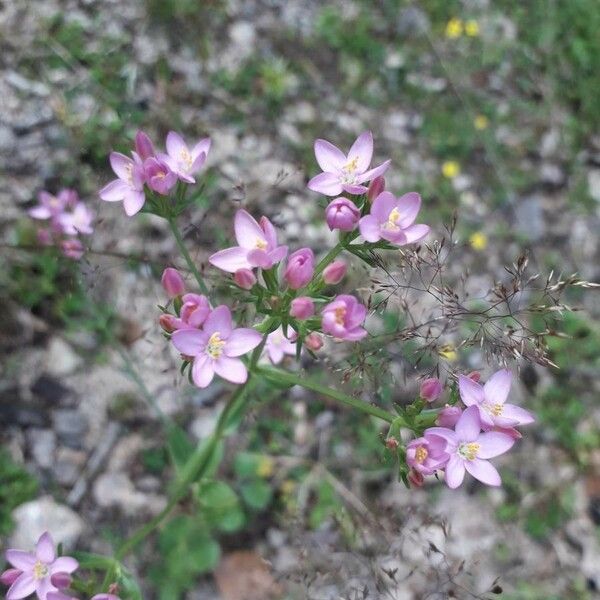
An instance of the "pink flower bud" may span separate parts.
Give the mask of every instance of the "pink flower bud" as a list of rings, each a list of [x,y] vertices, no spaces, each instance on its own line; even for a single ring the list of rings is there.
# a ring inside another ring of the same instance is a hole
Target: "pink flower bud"
[[[67,240],[63,240],[61,243],[61,249],[63,253],[66,257],[78,260],[83,256],[84,252],[84,248],[81,242],[77,239],[71,239]]]
[[[246,268],[242,268],[237,270],[234,274],[233,278],[235,283],[242,289],[249,290],[256,284],[257,280],[252,270]]]
[[[347,265],[343,261],[339,260],[335,260],[326,267],[323,272],[323,279],[326,284],[337,284],[343,279],[346,274],[347,270]]]
[[[185,284],[183,279],[179,272],[175,269],[170,267],[164,270],[162,275],[161,282],[165,291],[170,298],[174,298],[181,295],[185,292]]]
[[[135,138],[135,149],[137,153],[142,160],[155,156],[155,150],[153,145],[150,139],[147,134],[142,131],[138,131]]]
[[[400,446],[399,442],[395,437],[391,436],[385,440],[385,446],[390,450],[395,450]]]
[[[436,420],[436,424],[441,427],[453,428],[459,419],[462,413],[461,407],[446,405],[440,412]]]
[[[169,314],[164,313],[159,316],[159,323],[161,327],[164,331],[168,333],[172,333],[178,329],[177,324],[177,320],[174,316]]]
[[[468,378],[477,383],[478,382],[479,382],[481,378],[481,374],[477,371],[474,371],[467,375]]]
[[[183,304],[180,312],[180,316],[183,323],[193,328],[197,328],[201,327],[211,311],[210,304],[206,296],[192,293],[189,293],[182,296]]]
[[[312,299],[308,297],[298,297],[291,301],[290,315],[295,318],[300,319],[306,319],[313,315],[315,311],[314,303]]]
[[[68,588],[72,584],[72,580],[71,576],[67,573],[60,572],[52,575],[51,580],[52,585],[60,589]]]
[[[18,577],[23,573],[20,569],[11,568],[6,570],[0,574],[0,583],[1,583],[7,586],[11,586]]]
[[[50,230],[43,228],[39,228],[36,233],[37,240],[41,245],[48,246],[52,244],[52,234]]]
[[[325,212],[326,216],[326,221],[331,231],[338,229],[342,231],[351,231],[355,229],[361,216],[361,214],[357,206],[347,198],[339,197],[331,202],[327,207]]]
[[[443,385],[439,379],[435,378],[429,378],[424,380],[421,384],[420,389],[420,397],[428,402],[433,402],[438,399],[441,394],[443,390]]]
[[[385,180],[383,176],[377,176],[370,184],[367,193],[367,198],[369,203],[372,203],[379,194],[385,190]]]
[[[516,429],[513,427],[500,427],[496,426],[498,427],[494,427],[492,431],[496,431],[505,434],[509,436],[515,440],[518,440],[522,438],[522,434]]]
[[[308,335],[305,339],[305,343],[306,347],[313,351],[318,351],[323,345],[323,341],[321,337],[318,333],[313,332]]]
[[[303,248],[290,255],[284,274],[284,277],[291,289],[300,289],[311,281],[314,271],[314,255],[311,249],[307,248]]]
[[[408,480],[410,484],[414,487],[419,488],[423,486],[424,480],[424,475],[419,472],[413,469],[411,469],[408,474]]]

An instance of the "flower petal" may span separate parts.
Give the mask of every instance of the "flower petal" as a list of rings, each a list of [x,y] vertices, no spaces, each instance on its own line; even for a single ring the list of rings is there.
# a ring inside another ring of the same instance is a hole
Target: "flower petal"
[[[349,151],[347,160],[350,162],[357,158],[356,169],[358,173],[364,173],[368,168],[371,162],[373,153],[373,136],[371,131],[365,131],[355,141]]]
[[[247,353],[255,348],[260,344],[262,337],[256,330],[248,328],[239,328],[233,330],[227,339],[224,349],[224,354],[230,357],[237,357]]]
[[[55,560],[56,556],[55,544],[49,532],[44,532],[37,541],[35,553],[37,558],[42,562],[48,564],[52,563]]]
[[[465,470],[465,465],[463,460],[455,454],[453,454],[446,465],[445,472],[445,480],[447,485],[452,489],[458,488],[464,480]]]
[[[501,486],[501,479],[499,474],[495,467],[490,462],[476,458],[476,459],[469,461],[465,461],[464,465],[467,471],[476,479],[489,486]]]
[[[227,339],[232,331],[232,318],[230,310],[226,305],[220,305],[212,311],[205,321],[204,328],[204,332],[209,336],[217,332],[220,334],[221,339]]]
[[[359,222],[359,229],[360,233],[365,240],[369,242],[376,242],[381,239],[380,232],[380,228],[378,220],[372,215],[367,215],[361,218]]]
[[[384,174],[387,170],[391,164],[391,160],[386,160],[385,162],[378,166],[370,170],[365,172],[357,178],[357,182],[361,183],[372,180],[379,176]]]
[[[251,269],[252,267],[248,261],[248,249],[237,246],[219,251],[209,257],[209,263],[218,268],[224,271],[233,273],[240,269]]]
[[[397,207],[400,214],[400,219],[398,223],[403,229],[405,229],[413,224],[419,212],[421,205],[421,198],[419,194],[415,192],[410,192],[398,198]]]
[[[486,400],[493,404],[504,404],[508,396],[512,381],[512,373],[506,369],[503,369],[493,374],[483,387]]]
[[[33,218],[38,219],[47,219],[51,217],[52,213],[47,206],[39,205],[28,210],[28,214]]]
[[[246,382],[248,376],[246,367],[242,361],[238,358],[233,358],[223,355],[221,355],[214,363],[214,369],[217,374],[223,378],[233,383],[242,384]]]
[[[420,241],[428,235],[430,231],[430,227],[426,225],[420,224],[416,224],[410,226],[403,230],[406,240],[406,244],[414,243]]]
[[[316,160],[320,167],[324,172],[335,173],[343,168],[346,162],[346,157],[342,151],[328,141],[321,139],[317,139],[314,144],[314,149]]]
[[[477,444],[481,445],[476,457],[483,459],[489,459],[500,455],[506,452],[516,443],[514,438],[504,433],[492,431],[493,432],[482,433],[477,440]]]
[[[194,382],[198,387],[203,388],[207,387],[213,380],[215,371],[214,368],[214,362],[207,354],[202,354],[195,359],[192,368],[192,378]]]
[[[481,423],[478,406],[471,406],[465,410],[459,419],[455,427],[455,429],[458,439],[462,442],[474,442],[478,437],[481,430]]]
[[[524,425],[529,424],[535,422],[535,418],[533,414],[526,410],[518,406],[508,403],[503,405],[502,416],[520,425]]]
[[[7,592],[6,600],[19,600],[26,597],[36,591],[37,583],[32,573],[28,572],[19,576],[12,585]]]
[[[70,574],[77,570],[79,566],[79,564],[77,560],[71,557],[66,556],[62,556],[57,558],[50,566],[50,574],[61,573],[66,573]]]
[[[251,268],[259,267],[263,269],[267,269],[271,268],[272,264],[269,254],[263,250],[259,249],[255,249],[247,252],[247,256],[248,262],[251,266]]]
[[[257,248],[257,242],[262,242],[266,243],[266,237],[264,232],[258,223],[247,211],[241,209],[236,212],[234,220],[234,225],[235,235],[239,246],[249,249],[253,249]]]
[[[121,153],[117,152],[111,152],[109,156],[109,160],[112,168],[117,177],[125,182],[129,181],[130,176],[133,165],[133,160]]]
[[[207,337],[206,333],[196,329],[182,329],[175,331],[172,335],[171,340],[176,349],[183,354],[187,356],[196,356],[202,353],[207,343]]]
[[[308,182],[307,187],[313,191],[329,196],[337,196],[341,194],[342,190],[342,186],[338,178],[335,174],[324,172],[314,177]]]
[[[372,205],[369,213],[374,216],[381,224],[387,221],[391,212],[397,205],[398,201],[392,193],[388,191],[384,191],[377,196]]]
[[[189,151],[187,146],[181,135],[173,131],[169,131],[167,135],[166,142],[166,148],[169,155],[175,160],[179,160],[182,152],[183,151],[187,153]]]
[[[123,200],[123,204],[125,211],[128,216],[132,216],[139,212],[143,206],[145,202],[145,195],[143,191],[136,191],[129,189],[126,193]]]
[[[478,383],[463,375],[460,374],[458,383],[461,399],[466,406],[470,406],[482,403],[484,399],[484,394],[483,387]]]
[[[5,557],[7,561],[14,567],[22,571],[27,571],[33,568],[36,561],[36,557],[32,553],[14,549],[10,549],[6,551]]]
[[[125,182],[119,179],[116,179],[110,182],[99,191],[99,195],[102,200],[112,202],[117,201],[121,201],[124,199],[125,195],[130,188]]]
[[[204,154],[206,158],[210,150],[212,142],[210,136],[202,139],[198,142],[196,144],[193,148],[191,153],[195,160],[200,154]]]

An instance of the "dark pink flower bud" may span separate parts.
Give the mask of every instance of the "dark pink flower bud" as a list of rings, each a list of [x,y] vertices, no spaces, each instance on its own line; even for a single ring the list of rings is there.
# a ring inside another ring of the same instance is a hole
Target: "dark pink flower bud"
[[[399,442],[395,437],[391,436],[385,440],[385,446],[390,450],[395,450],[400,446]]]
[[[52,575],[51,580],[52,585],[60,589],[68,588],[72,584],[72,580],[71,576],[67,573],[58,572]]]
[[[7,586],[11,586],[18,577],[23,573],[20,569],[11,568],[6,570],[0,574],[0,583],[1,583]]]
[[[408,480],[413,487],[419,488],[423,486],[424,480],[424,475],[414,469],[410,469],[408,476]]]
[[[300,319],[306,319],[313,315],[315,311],[314,303],[312,299],[308,297],[298,297],[291,301],[290,315],[295,318]]]
[[[246,290],[250,290],[256,283],[257,279],[252,270],[246,268],[242,268],[237,270],[234,274],[233,278],[235,283],[241,288]]]
[[[181,295],[185,292],[185,283],[181,275],[176,269],[169,267],[164,270],[162,275],[161,282],[164,290],[171,299]]]
[[[383,176],[378,176],[370,183],[367,194],[368,203],[372,203],[377,196],[385,190],[385,180]]]
[[[457,406],[446,405],[440,412],[436,420],[436,424],[441,427],[453,428],[459,419],[462,414],[461,408]]]
[[[467,375],[468,378],[477,383],[478,382],[479,382],[481,378],[481,374],[477,371],[473,371]]]
[[[338,229],[342,231],[353,231],[357,226],[361,216],[360,210],[353,202],[343,197],[339,197],[332,201],[327,207],[325,212],[326,216],[326,221],[331,231]]]
[[[63,240],[61,243],[61,249],[65,257],[71,258],[75,260],[79,260],[83,256],[84,252],[84,248],[81,242],[77,239],[71,239],[67,240]]]
[[[433,402],[438,399],[441,394],[443,390],[443,385],[439,379],[435,378],[429,378],[424,380],[421,384],[420,389],[420,397],[428,402]]]
[[[339,260],[335,260],[326,267],[323,272],[323,276],[324,282],[331,285],[339,283],[343,279],[346,274],[347,270],[347,265],[343,261]]]
[[[140,130],[137,133],[135,139],[135,150],[140,158],[143,160],[155,156],[155,150],[152,142],[147,134]]]
[[[323,345],[323,341],[321,337],[318,333],[313,332],[308,335],[305,339],[305,343],[306,347],[313,351],[318,351]]]
[[[169,314],[164,313],[159,316],[159,323],[161,327],[164,331],[168,333],[172,333],[179,328],[177,324],[178,320],[174,316]]]
[[[300,289],[309,283],[312,278],[314,271],[314,255],[311,249],[307,248],[303,248],[290,255],[284,274],[284,277],[291,289]]]

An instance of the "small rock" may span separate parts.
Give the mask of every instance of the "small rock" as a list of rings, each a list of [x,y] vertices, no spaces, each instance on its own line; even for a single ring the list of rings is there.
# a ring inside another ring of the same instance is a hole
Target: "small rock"
[[[48,347],[46,361],[46,369],[49,374],[56,376],[62,376],[72,374],[81,364],[81,357],[76,353],[72,347],[61,338],[56,336],[51,339]]]
[[[56,435],[51,429],[43,429],[31,428],[26,434],[33,458],[41,468],[46,469],[50,468],[54,462],[54,455],[56,448]]]
[[[516,217],[516,228],[531,240],[538,240],[544,235],[545,227],[541,198],[537,196],[532,196],[516,203],[515,207]]]
[[[84,522],[76,513],[66,506],[57,503],[49,495],[23,504],[16,508],[12,514],[15,524],[15,529],[10,539],[10,547],[26,549],[32,549],[42,533],[49,531],[56,543],[62,543],[67,550],[71,550],[76,544],[84,529]]]
[[[117,507],[125,514],[132,516],[141,512],[154,515],[160,512],[166,504],[165,498],[154,494],[148,494],[138,491],[126,473],[120,472],[108,472],[99,476],[94,484],[93,491],[94,498],[98,505],[104,508]]]
[[[87,453],[69,448],[61,447],[56,454],[56,460],[53,469],[54,474],[56,479],[59,484],[68,487],[72,486],[76,482],[79,475],[85,464],[87,457]]]
[[[600,202],[600,169],[594,169],[589,171],[587,178],[589,193],[592,198],[598,202]]]
[[[85,418],[79,411],[72,409],[58,409],[53,412],[53,417],[54,429],[62,443],[72,448],[82,448],[85,435],[88,429],[88,424]]]
[[[43,374],[34,382],[30,389],[33,394],[43,400],[49,405],[54,406],[71,393],[71,390],[63,385],[55,379],[45,374]]]

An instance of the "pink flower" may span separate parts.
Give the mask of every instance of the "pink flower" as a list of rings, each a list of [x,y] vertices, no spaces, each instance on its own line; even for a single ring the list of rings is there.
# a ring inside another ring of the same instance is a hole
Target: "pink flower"
[[[445,452],[446,444],[446,440],[435,436],[417,438],[408,443],[406,450],[406,459],[408,466],[423,475],[431,475],[437,470],[443,468],[450,456]]]
[[[132,216],[139,212],[143,206],[145,201],[145,197],[143,187],[145,180],[145,172],[144,167],[140,158],[135,152],[133,155],[133,160],[122,154],[117,152],[111,152],[109,157],[111,166],[117,177],[100,190],[99,195],[102,200],[111,202],[116,201],[123,201],[125,211],[128,216]]]
[[[347,267],[346,263],[340,260],[335,260],[326,267],[323,271],[323,279],[326,284],[330,285],[334,285],[340,282],[345,276],[347,271]]]
[[[192,379],[197,386],[203,388],[208,386],[216,373],[223,378],[233,383],[242,384],[247,380],[247,370],[245,365],[238,357],[250,351],[261,343],[261,335],[253,329],[243,328],[233,329],[231,313],[227,306],[221,305],[211,312],[204,324],[203,330],[191,329],[181,329],[174,332],[171,339],[176,348],[184,355],[194,357],[192,369]]]
[[[364,194],[368,189],[362,184],[373,179],[386,171],[391,161],[387,161],[375,168],[369,170],[373,152],[373,135],[368,131],[361,134],[353,144],[347,156],[340,150],[328,141],[321,139],[315,141],[314,148],[316,159],[323,172],[311,179],[308,184],[309,189],[328,196],[338,196],[344,191],[351,194]]]
[[[284,336],[282,327],[280,327],[269,334],[265,346],[266,353],[273,364],[279,364],[283,359],[285,355],[296,355],[296,346],[294,343]]]
[[[338,229],[342,231],[351,231],[355,229],[360,219],[361,213],[357,206],[351,201],[343,197],[339,197],[332,201],[327,207],[325,212],[326,220],[330,230]]]
[[[0,574],[0,582],[4,585],[9,586],[13,584],[16,580],[23,572],[19,569],[10,568],[6,570]]]
[[[168,267],[163,272],[161,279],[162,287],[170,298],[174,298],[183,294],[185,290],[185,283],[179,272],[175,268]]]
[[[183,328],[181,320],[172,315],[167,313],[162,313],[159,318],[159,324],[162,329],[167,333],[172,333],[178,329]]]
[[[241,209],[236,212],[234,223],[235,234],[238,246],[219,251],[209,258],[209,262],[214,266],[222,270],[233,273],[240,269],[252,269],[258,267],[265,269],[269,269],[282,260],[287,254],[287,246],[278,246],[276,232],[270,221],[265,216],[261,217],[260,224],[245,210]]]
[[[252,270],[244,268],[245,269],[238,269],[234,274],[233,278],[235,283],[241,288],[246,290],[250,290],[257,283],[257,279]]]
[[[62,252],[65,257],[71,258],[75,260],[79,260],[84,254],[84,249],[83,245],[80,240],[76,239],[67,239],[60,242],[60,247]]]
[[[187,183],[195,183],[195,179],[191,176],[199,171],[205,162],[211,145],[210,137],[200,140],[191,150],[186,144],[182,137],[174,131],[170,131],[167,136],[166,141],[167,154],[161,154],[160,158],[166,162],[174,173],[183,181]]]
[[[314,314],[315,310],[314,302],[311,298],[304,296],[298,297],[292,300],[290,310],[290,315],[295,318],[302,320],[306,319],[310,317]]]
[[[377,196],[385,190],[385,180],[383,176],[379,176],[372,180],[369,186],[367,194],[367,199],[369,203],[372,203]]]
[[[289,256],[286,268],[284,274],[284,278],[287,282],[290,288],[296,290],[301,288],[308,284],[312,278],[314,271],[314,254],[312,250],[308,248],[303,248],[296,251]]]
[[[441,394],[443,390],[443,384],[439,379],[435,378],[429,378],[424,380],[421,384],[420,389],[420,397],[428,402],[433,402],[438,399]]]
[[[52,245],[53,242],[52,237],[52,233],[49,229],[45,228],[38,228],[36,232],[36,239],[41,245],[48,246]]]
[[[10,549],[6,551],[6,560],[13,566],[22,572],[12,584],[7,593],[6,600],[18,600],[35,593],[40,600],[46,600],[49,593],[59,590],[51,581],[52,575],[58,573],[72,573],[80,566],[75,559],[70,557],[56,557],[56,551],[51,535],[47,531],[39,539],[36,545],[35,554],[19,550]]]
[[[63,232],[67,235],[71,235],[84,234],[88,235],[93,233],[92,223],[94,218],[94,214],[84,203],[80,202],[71,211],[65,212],[58,216],[58,220],[62,228]]]
[[[498,432],[491,432],[481,433],[481,423],[477,406],[471,406],[465,410],[457,422],[454,430],[441,427],[435,427],[427,429],[424,434],[426,439],[440,438],[446,441],[445,452],[450,455],[445,471],[445,479],[448,486],[453,489],[458,487],[462,483],[466,470],[474,477],[486,485],[497,486],[501,485],[501,478],[494,466],[487,460],[503,454],[511,448],[515,441],[511,436]]]
[[[315,332],[311,332],[305,339],[305,343],[306,347],[312,351],[317,351],[323,347],[323,341],[321,336]]]
[[[142,161],[155,156],[156,154],[153,144],[149,137],[146,133],[142,131],[137,131],[135,139],[135,151]]]
[[[359,223],[360,233],[367,242],[376,242],[383,239],[397,245],[403,245],[419,241],[429,233],[430,228],[426,225],[414,224],[421,205],[421,196],[413,191],[397,199],[391,192],[383,192],[377,196],[370,209],[370,214],[362,217]]]
[[[459,376],[459,388],[461,399],[467,407],[475,406],[479,410],[480,418],[484,429],[488,430],[494,427],[511,427],[530,424],[535,421],[534,416],[526,410],[518,406],[506,403],[512,380],[512,375],[508,370],[504,369],[493,374],[484,386],[473,380],[469,377]]]
[[[182,305],[180,313],[181,326],[177,329],[188,328],[197,328],[201,327],[208,317],[211,311],[210,302],[206,296],[193,293],[189,293],[182,296]]]
[[[45,191],[41,191],[38,195],[38,205],[28,210],[28,213],[32,218],[44,220],[49,219],[55,219],[59,217],[69,205],[72,199],[74,193],[76,202],[78,201],[76,193],[72,190],[63,189],[55,196]]]
[[[177,182],[177,174],[174,172],[163,158],[151,157],[144,161],[143,165],[146,178],[146,182],[150,189],[162,195],[168,195],[170,191]]]
[[[356,341],[362,339],[367,335],[367,331],[361,326],[364,322],[367,312],[366,307],[358,302],[356,298],[350,295],[340,295],[322,309],[322,328],[324,332],[329,334],[336,338],[351,341]]]
[[[446,404],[443,409],[439,412],[436,420],[436,424],[441,427],[449,428],[453,428],[456,424],[463,412],[461,408],[457,406],[453,406]]]

